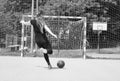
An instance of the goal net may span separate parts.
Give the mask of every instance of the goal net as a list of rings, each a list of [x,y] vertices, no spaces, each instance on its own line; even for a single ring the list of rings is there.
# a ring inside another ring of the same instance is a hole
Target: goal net
[[[54,33],[58,36],[58,39],[54,38],[54,37],[47,33],[47,36],[52,46],[54,52],[54,56],[55,55],[70,57],[80,57],[85,53],[86,41],[85,43],[86,37],[86,24],[85,17],[79,17],[63,16],[43,16],[43,18],[46,24],[52,31]],[[31,44],[30,39],[31,41],[31,33],[29,33],[31,29],[31,27],[25,26],[24,27],[24,35],[21,36],[23,37],[25,41],[24,48],[25,46],[27,47],[31,50],[35,50],[33,49],[31,49],[31,45],[29,44]],[[33,48],[35,48],[35,43],[33,39]],[[26,20],[28,19],[29,21],[29,18],[26,18]]]

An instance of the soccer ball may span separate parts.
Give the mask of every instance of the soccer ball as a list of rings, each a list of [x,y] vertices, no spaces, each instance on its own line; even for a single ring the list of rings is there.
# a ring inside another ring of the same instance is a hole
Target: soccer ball
[[[63,60],[59,60],[57,63],[58,68],[63,68],[65,66],[65,62]]]

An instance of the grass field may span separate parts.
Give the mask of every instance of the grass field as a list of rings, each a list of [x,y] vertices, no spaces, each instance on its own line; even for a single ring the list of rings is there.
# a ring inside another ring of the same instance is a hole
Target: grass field
[[[49,56],[52,57],[57,57],[55,58],[59,57],[70,58],[81,58],[82,54],[80,50],[60,50],[58,54],[58,50],[53,50],[53,54]],[[0,56],[20,56],[21,54],[21,52],[19,51],[15,51],[13,52],[9,50],[7,52],[6,49],[2,49],[0,52]],[[39,51],[35,53],[30,53],[28,52],[23,56],[28,57],[43,57],[43,56],[42,52]]]
[[[116,60],[120,60],[120,47],[115,47],[117,48],[103,48],[99,50],[97,49],[88,49],[86,53],[88,58],[95,59],[107,59]]]
[[[38,57],[34,58],[35,57],[23,57],[15,56],[17,57],[11,56],[0,56],[0,81],[120,81],[120,76],[119,78],[120,72],[120,60],[107,60],[89,59],[85,60],[80,58],[50,58],[53,68],[54,69],[49,70],[45,61],[42,57]],[[57,66],[56,64],[58,60],[64,60],[65,62],[65,67],[62,69],[57,68]]]
[[[106,48],[100,49],[100,51],[99,53],[97,49],[87,49],[86,54],[86,58],[91,59],[111,59],[120,60],[120,47],[116,47],[118,48]],[[54,57],[58,58],[62,57],[60,58],[83,58],[83,56],[81,55],[83,55],[82,51],[77,49],[78,50],[60,50],[58,54],[58,50],[53,50],[53,54],[51,55],[50,56],[50,57]],[[21,52],[19,51],[15,51],[13,52],[7,49],[1,49],[0,54],[0,56],[21,56]],[[23,56],[26,57],[43,57],[43,54],[40,52],[32,53],[28,53],[28,52]]]
[[[100,51],[99,54],[120,54],[120,47],[115,47],[117,48],[103,48],[99,50]],[[98,50],[99,49],[87,49],[87,53],[98,53]]]

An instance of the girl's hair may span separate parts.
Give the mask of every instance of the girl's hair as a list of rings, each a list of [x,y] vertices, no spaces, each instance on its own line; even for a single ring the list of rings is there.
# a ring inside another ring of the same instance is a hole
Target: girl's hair
[[[43,34],[44,33],[43,30],[45,22],[44,22],[43,18],[39,17],[40,18],[37,18],[36,22],[37,20],[37,24],[40,28],[40,30]]]

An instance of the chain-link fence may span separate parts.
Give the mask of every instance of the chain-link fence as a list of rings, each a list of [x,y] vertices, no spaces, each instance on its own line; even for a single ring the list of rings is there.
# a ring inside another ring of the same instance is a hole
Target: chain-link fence
[[[102,31],[101,29],[101,31],[97,30],[96,31],[92,29],[93,28],[89,29],[88,29],[87,34],[87,39],[88,43],[87,50],[87,55],[91,57],[92,58],[120,58],[119,54],[120,56],[120,24],[118,23],[107,23],[107,29],[106,31]],[[93,23],[89,23],[88,22],[88,26],[87,28],[90,28],[91,25],[89,25],[90,24],[91,24]],[[93,24],[92,26],[93,27]]]

